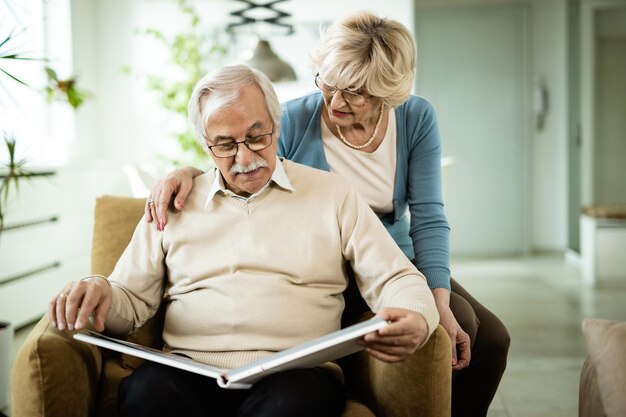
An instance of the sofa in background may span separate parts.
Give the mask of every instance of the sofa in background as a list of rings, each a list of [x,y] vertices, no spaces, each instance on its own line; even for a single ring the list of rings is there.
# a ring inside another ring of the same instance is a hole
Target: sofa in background
[[[14,365],[12,380],[12,417],[110,417],[114,416],[118,383],[143,361],[137,358],[108,351],[74,340],[69,332],[61,332],[51,327],[47,316],[42,318],[27,338],[17,355]],[[364,352],[352,355],[342,362],[348,389],[352,394],[343,417],[450,417],[451,380],[450,339],[440,325],[427,344],[404,362],[389,364],[376,360]],[[96,201],[92,256],[92,273],[108,276],[130,239],[137,223],[143,214],[144,199],[103,196]],[[163,322],[163,310],[127,339],[157,348],[162,348],[161,333]],[[346,305],[352,301],[346,296]],[[68,277],[68,281],[74,279],[80,277]]]

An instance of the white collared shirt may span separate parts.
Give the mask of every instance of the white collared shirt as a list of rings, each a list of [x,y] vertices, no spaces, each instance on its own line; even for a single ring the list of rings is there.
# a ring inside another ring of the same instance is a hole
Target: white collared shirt
[[[270,179],[260,190],[248,197],[241,196],[227,189],[222,175],[218,168],[213,168],[216,170],[215,174],[215,178],[207,196],[204,207],[206,208],[209,203],[218,192],[220,191],[229,196],[243,201],[248,202],[264,192],[267,187],[269,187],[272,182],[275,182],[281,188],[291,191],[295,190],[292,185],[285,172],[281,159],[277,155],[276,160],[275,168]]]

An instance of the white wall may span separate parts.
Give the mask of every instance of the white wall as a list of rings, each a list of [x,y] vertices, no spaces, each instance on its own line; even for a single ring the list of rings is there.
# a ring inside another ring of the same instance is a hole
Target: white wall
[[[122,74],[120,68],[128,65],[143,69],[159,69],[163,64],[163,52],[136,34],[134,29],[154,25],[166,20],[171,31],[184,24],[177,15],[175,1],[121,0],[73,0],[72,5],[75,49],[74,53],[75,69],[84,87],[94,93],[94,97],[77,115],[78,143],[75,154],[77,159],[92,158],[103,159],[115,167],[125,162],[141,163],[154,160],[157,154],[172,154],[178,151],[176,141],[167,136],[174,120],[156,104],[156,98],[144,88],[142,79]],[[531,186],[532,248],[544,250],[564,250],[566,246],[567,198],[566,166],[567,150],[566,87],[567,83],[566,28],[566,0],[491,1],[487,0],[408,0],[384,2],[378,0],[322,1],[293,0],[277,7],[290,12],[297,31],[293,36],[277,36],[272,39],[275,50],[295,68],[305,88],[309,88],[308,50],[316,38],[318,24],[358,9],[369,9],[398,20],[413,28],[413,7],[464,6],[499,3],[518,3],[532,5],[533,80],[544,80],[549,93],[550,107],[544,129],[533,136],[529,185]],[[242,7],[234,1],[214,0],[202,3],[207,18],[224,22],[229,12]]]
[[[549,96],[549,108],[543,129],[539,131],[533,130],[530,138],[532,150],[528,170],[531,202],[530,207],[531,228],[530,245],[532,250],[562,251],[566,249],[567,239],[567,83],[568,76],[567,59],[567,0],[415,0],[416,7],[421,8],[479,7],[486,5],[509,4],[520,4],[527,5],[532,9],[529,36],[534,81],[543,81]]]

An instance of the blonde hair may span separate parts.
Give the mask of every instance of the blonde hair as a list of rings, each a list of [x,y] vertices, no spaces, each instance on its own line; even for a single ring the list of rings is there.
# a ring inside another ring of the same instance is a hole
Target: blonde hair
[[[234,103],[239,96],[239,91],[249,85],[256,84],[263,92],[268,110],[275,126],[280,126],[281,106],[270,80],[261,72],[244,65],[236,65],[224,66],[209,73],[197,82],[191,96],[188,107],[188,120],[192,124],[196,138],[204,148],[207,145],[204,140],[205,128],[209,118],[215,112]]]
[[[352,90],[363,89],[370,95],[381,98],[388,107],[396,107],[408,99],[412,91],[416,65],[416,45],[413,36],[405,26],[394,20],[379,17],[372,13],[363,11],[348,16],[336,22],[320,33],[320,39],[311,53],[311,58],[321,77],[324,81],[339,88]]]

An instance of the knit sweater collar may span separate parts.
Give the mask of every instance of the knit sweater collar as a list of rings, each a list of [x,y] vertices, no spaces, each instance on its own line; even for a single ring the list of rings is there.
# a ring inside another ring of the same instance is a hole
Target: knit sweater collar
[[[260,190],[249,197],[244,197],[238,196],[226,188],[223,177],[218,169],[214,168],[215,171],[214,180],[206,198],[204,207],[206,208],[209,203],[214,197],[220,191],[235,198],[239,198],[243,200],[248,201],[263,193],[267,187],[269,187],[272,182],[276,183],[281,188],[291,191],[295,190],[284,169],[281,158],[277,157],[274,171],[270,179]]]

